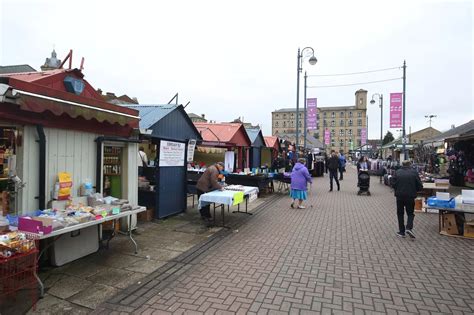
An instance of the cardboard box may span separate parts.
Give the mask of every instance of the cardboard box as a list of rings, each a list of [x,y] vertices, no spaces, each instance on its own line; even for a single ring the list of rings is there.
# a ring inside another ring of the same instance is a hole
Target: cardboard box
[[[452,235],[459,235],[459,231],[456,223],[456,219],[455,214],[443,214],[442,217],[442,221],[443,225],[442,226],[442,230],[446,233]]]
[[[148,208],[146,211],[138,213],[137,215],[137,219],[140,221],[150,222],[151,221],[154,219],[154,209],[152,208]]]
[[[464,235],[465,237],[469,237],[474,238],[474,221],[469,221],[471,222],[466,222],[464,225]]]

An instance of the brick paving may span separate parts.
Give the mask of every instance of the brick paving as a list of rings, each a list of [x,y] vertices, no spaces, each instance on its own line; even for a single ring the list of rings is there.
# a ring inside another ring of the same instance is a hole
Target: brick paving
[[[319,313],[352,314],[374,313],[393,314],[474,314],[474,241],[438,235],[438,216],[434,214],[417,214],[415,220],[416,241],[395,237],[397,225],[394,197],[389,188],[379,183],[377,178],[372,177],[371,188],[372,196],[356,196],[356,171],[349,167],[340,191],[328,192],[328,177],[316,178],[307,205],[314,205],[303,210],[290,209],[288,196],[277,197],[244,222],[237,230],[229,231],[205,245],[200,252],[164,266],[147,280],[142,287],[129,288],[97,309],[96,314],[110,313],[159,314],[173,313],[240,314],[248,313],[291,314]]]

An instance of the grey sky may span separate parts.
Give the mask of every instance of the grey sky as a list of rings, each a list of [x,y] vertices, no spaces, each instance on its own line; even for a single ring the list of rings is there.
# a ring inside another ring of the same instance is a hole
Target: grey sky
[[[400,66],[407,60],[407,133],[429,126],[423,115],[436,114],[433,127],[443,130],[474,118],[472,45],[473,41],[472,1],[353,1],[257,1],[243,0],[234,2],[224,1],[52,1],[0,0],[0,65],[27,63],[38,69],[54,47],[62,59],[71,47],[74,51],[73,66],[79,67],[80,57],[85,56],[85,78],[96,88],[137,97],[141,103],[165,103],[178,91],[181,103],[191,102],[188,110],[198,114],[205,113],[209,119],[226,122],[243,115],[245,121],[262,124],[266,136],[271,132],[271,111],[284,107],[294,107],[296,100],[296,56],[298,47],[312,46],[319,61],[315,66],[303,65],[310,75],[354,72]],[[362,84],[348,87],[308,89],[308,97],[318,97],[318,106],[353,105],[355,91],[360,88],[369,90],[369,99],[373,93],[384,93],[384,134],[388,126],[389,92],[402,92],[402,80],[372,84]],[[401,69],[372,74],[337,77],[309,77],[309,86],[354,83],[401,77]],[[377,105],[369,106],[369,138],[378,138],[380,131],[380,112]]]

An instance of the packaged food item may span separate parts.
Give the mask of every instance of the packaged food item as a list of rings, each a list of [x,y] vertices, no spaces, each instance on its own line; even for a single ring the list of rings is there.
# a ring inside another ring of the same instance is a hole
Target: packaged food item
[[[68,200],[71,196],[71,188],[73,183],[72,182],[71,174],[66,172],[59,172],[58,175],[59,183],[58,200]]]

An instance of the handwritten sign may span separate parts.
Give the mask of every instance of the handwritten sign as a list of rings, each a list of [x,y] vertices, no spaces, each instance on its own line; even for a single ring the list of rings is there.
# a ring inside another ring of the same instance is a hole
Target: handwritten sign
[[[160,143],[160,149],[159,156],[160,154],[159,165],[161,167],[184,166],[185,148],[185,143],[174,142],[168,141],[163,141],[163,139]]]

